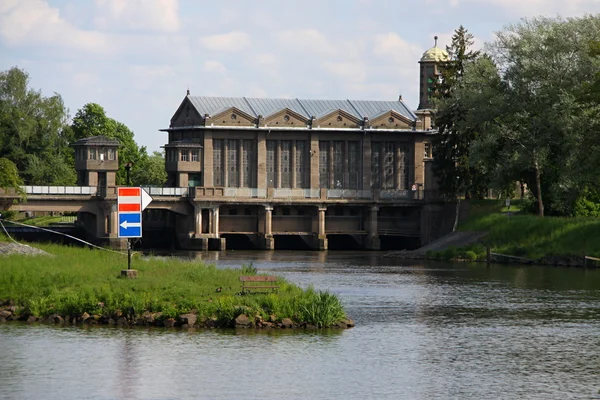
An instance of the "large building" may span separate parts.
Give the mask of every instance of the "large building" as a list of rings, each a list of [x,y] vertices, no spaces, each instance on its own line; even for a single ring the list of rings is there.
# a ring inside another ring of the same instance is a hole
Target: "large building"
[[[218,249],[226,246],[226,240],[244,239],[260,248],[272,249],[293,237],[316,249],[328,249],[328,239],[351,238],[358,247],[379,250],[381,241],[387,237],[412,243],[409,247],[422,244],[429,229],[424,226],[423,204],[424,192],[432,187],[426,180],[427,161],[431,158],[430,92],[437,75],[437,62],[447,59],[445,51],[435,46],[424,53],[420,63],[420,98],[418,110],[412,111],[401,99],[389,101],[350,100],[318,100],[230,97],[204,97],[187,94],[172,117],[168,128],[161,130],[168,133],[168,143],[164,146],[169,187],[191,187],[195,218],[180,218],[177,231],[186,219],[190,242],[204,248],[216,240]]]

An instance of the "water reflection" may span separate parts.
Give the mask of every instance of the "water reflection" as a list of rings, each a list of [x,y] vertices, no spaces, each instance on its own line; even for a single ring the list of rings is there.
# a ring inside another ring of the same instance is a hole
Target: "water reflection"
[[[477,264],[450,264],[392,260],[376,252],[234,252],[185,254],[222,267],[238,268],[252,262],[260,271],[279,274],[300,286],[332,291],[339,295],[357,326],[347,331],[233,330],[190,330],[52,327],[0,324],[0,398],[184,399],[281,398],[479,399],[484,398],[524,398],[531,399],[598,398],[597,370],[600,365],[600,341],[597,334],[600,327],[600,275],[599,271],[527,266],[485,266]]]

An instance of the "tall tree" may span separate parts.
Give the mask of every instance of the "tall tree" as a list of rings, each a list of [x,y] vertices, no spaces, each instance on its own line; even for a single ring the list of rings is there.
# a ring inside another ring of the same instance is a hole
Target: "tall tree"
[[[88,103],[78,110],[74,118],[71,126],[75,139],[102,135],[116,139],[120,142],[119,151],[119,169],[117,173],[117,183],[122,185],[127,183],[127,173],[125,167],[126,163],[132,162],[133,166],[130,172],[133,177],[140,170],[144,168],[143,163],[140,163],[143,157],[147,157],[147,149],[143,146],[139,148],[134,139],[134,133],[125,125],[107,116],[104,108],[95,103]]]
[[[571,171],[574,161],[574,150],[581,139],[580,132],[574,129],[577,104],[574,95],[582,82],[588,82],[593,75],[594,65],[588,54],[589,42],[600,30],[600,17],[587,16],[579,19],[537,18],[512,25],[497,34],[497,40],[488,48],[499,67],[504,84],[504,110],[497,120],[497,143],[501,143],[506,156],[506,162],[515,166],[519,165],[528,178],[529,186],[535,195],[538,214],[544,217],[546,206],[545,197],[549,195],[554,209],[563,212],[560,208],[565,204],[565,196],[577,190]]]
[[[167,180],[167,174],[165,170],[165,160],[162,153],[156,151],[151,155],[143,154],[139,162],[139,168],[136,169],[132,175],[132,182],[134,185],[147,186],[163,186]]]
[[[16,67],[7,71],[0,73],[0,157],[5,157],[11,160],[17,167],[23,180],[27,184],[50,185],[71,184],[75,183],[75,173],[72,167],[72,150],[69,146],[68,111],[64,105],[62,98],[56,93],[50,97],[45,97],[38,91],[29,88],[29,75],[24,71]]]
[[[0,158],[0,188],[5,189],[14,189],[18,194],[24,195],[24,191],[20,188],[23,183],[16,166],[13,162],[6,158]]]
[[[446,47],[448,55],[448,60],[439,63],[440,76],[434,87],[434,101],[436,108],[434,123],[439,133],[434,137],[434,169],[439,179],[441,189],[450,196],[454,197],[462,191],[468,197],[480,191],[479,187],[477,170],[469,163],[469,148],[477,133],[476,128],[464,123],[467,110],[459,95],[460,91],[464,84],[465,68],[479,56],[479,52],[471,50],[473,43],[473,36],[461,25],[453,35],[451,45]]]

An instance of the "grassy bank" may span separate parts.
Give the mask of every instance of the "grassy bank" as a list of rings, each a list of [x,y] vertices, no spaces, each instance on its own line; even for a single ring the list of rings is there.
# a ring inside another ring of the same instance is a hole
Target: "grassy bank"
[[[101,321],[126,321],[131,324],[140,319],[163,321],[170,319],[178,320],[182,314],[193,313],[201,325],[206,321],[208,326],[230,327],[235,325],[235,319],[241,314],[247,315],[252,323],[259,321],[277,322],[288,318],[297,323],[303,323],[321,327],[331,326],[347,318],[338,297],[326,292],[317,292],[311,289],[303,290],[280,278],[278,292],[241,295],[239,276],[255,274],[256,270],[250,265],[239,269],[220,269],[195,260],[187,261],[169,258],[135,258],[131,267],[138,270],[138,279],[120,278],[120,270],[127,267],[126,256],[106,251],[77,248],[46,244],[36,246],[53,255],[53,257],[17,255],[0,257],[0,302],[12,305],[17,314],[43,318],[53,315],[77,319],[86,313]]]
[[[580,259],[584,256],[600,257],[600,220],[591,218],[543,217],[520,212],[520,201],[513,202],[510,208],[510,216],[503,201],[485,200],[487,201],[471,201],[469,217],[459,225],[459,230],[466,231],[483,231],[488,232],[481,244],[468,246],[462,249],[451,249],[445,253],[465,254],[469,251],[480,259],[485,258],[485,246],[489,246],[492,252],[527,258],[535,260],[567,259],[571,257]]]

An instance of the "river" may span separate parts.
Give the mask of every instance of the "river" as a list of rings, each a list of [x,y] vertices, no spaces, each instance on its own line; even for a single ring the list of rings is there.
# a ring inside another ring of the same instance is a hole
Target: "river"
[[[389,259],[377,252],[261,252],[229,251],[188,254],[223,267],[236,267],[251,263],[262,272],[278,274],[299,285],[337,293],[357,327],[342,331],[323,331],[183,330],[95,327],[61,327],[12,323],[0,324],[0,399],[487,399],[600,399],[600,271],[549,267],[435,263]]]

